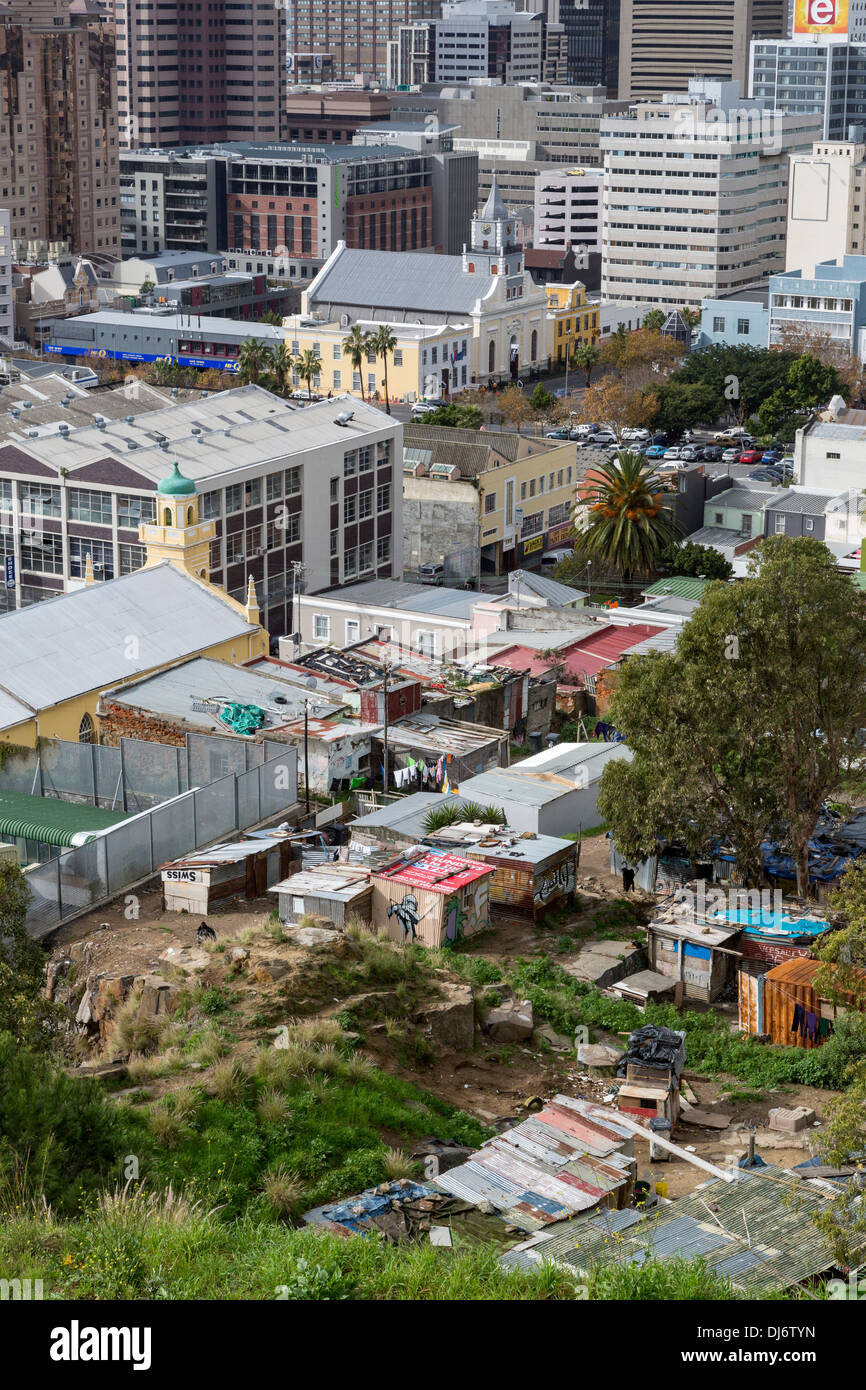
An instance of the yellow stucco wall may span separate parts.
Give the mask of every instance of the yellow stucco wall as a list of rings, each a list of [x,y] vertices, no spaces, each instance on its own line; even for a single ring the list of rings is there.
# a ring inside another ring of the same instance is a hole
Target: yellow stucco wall
[[[579,281],[572,285],[546,285],[548,309],[551,316],[550,329],[550,350],[552,358],[562,361],[579,346],[596,342],[600,336],[599,309],[597,304],[587,304],[585,288]]]

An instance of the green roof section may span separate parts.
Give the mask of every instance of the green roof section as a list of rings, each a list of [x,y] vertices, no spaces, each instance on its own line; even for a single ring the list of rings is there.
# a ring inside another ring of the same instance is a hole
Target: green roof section
[[[114,826],[128,818],[124,813],[49,797],[42,797],[3,788],[0,792],[0,837],[7,839],[23,837],[66,848],[73,846],[75,836],[82,833],[91,835]]]
[[[855,585],[862,590],[866,590],[866,571],[859,569],[851,572],[851,576]]]
[[[642,591],[643,597],[660,597],[671,596],[701,602],[706,586],[713,581],[704,578],[673,575],[659,580]]]
[[[157,485],[157,494],[161,496],[184,496],[197,494],[197,486],[195,482],[183,476],[180,472],[178,462],[174,461],[172,474]]]

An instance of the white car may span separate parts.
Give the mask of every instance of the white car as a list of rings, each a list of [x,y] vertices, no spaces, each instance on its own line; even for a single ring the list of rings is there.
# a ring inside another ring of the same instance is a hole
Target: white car
[[[683,449],[679,446],[673,446],[666,449],[663,458],[666,463],[678,461],[682,459],[683,453]]]
[[[597,427],[595,425],[583,423],[575,426],[574,429],[574,433],[582,435],[587,435],[595,432]]]
[[[622,431],[622,438],[624,442],[628,440],[642,442],[647,440],[651,437],[649,430],[642,428],[627,428]]]
[[[745,436],[751,439],[749,432],[743,427],[733,426],[715,434],[714,438],[718,440],[726,439],[739,441]]]
[[[412,406],[411,415],[412,419],[420,419],[425,415],[433,413],[440,408],[441,402],[437,403],[416,401]]]

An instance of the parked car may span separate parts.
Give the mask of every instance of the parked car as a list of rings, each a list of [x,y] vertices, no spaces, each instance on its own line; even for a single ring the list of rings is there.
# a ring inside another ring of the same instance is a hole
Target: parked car
[[[740,461],[741,451],[739,447],[729,447],[724,450],[722,456],[722,461],[727,464],[733,464]]]
[[[622,437],[623,441],[642,441],[649,440],[650,436],[649,430],[642,428],[627,428],[622,430]]]
[[[762,450],[752,448],[748,448],[741,451],[739,462],[746,464],[760,464],[762,461]]]
[[[682,448],[679,446],[670,446],[664,450],[664,458],[666,462],[679,461],[682,457]]]
[[[721,462],[723,455],[723,450],[721,446],[715,445],[707,445],[701,451],[701,456],[704,461],[711,462]]]
[[[444,564],[438,563],[428,563],[420,566],[418,574],[419,582],[423,584],[440,585],[444,584],[445,572]]]
[[[774,483],[782,483],[784,480],[782,473],[778,470],[771,466],[764,466],[753,471],[748,474],[749,479]]]
[[[571,436],[569,429],[563,426],[545,432],[544,438],[558,440],[569,440]]]
[[[714,435],[714,439],[719,440],[733,440],[740,441],[746,438],[751,441],[752,437],[744,427],[740,426],[734,426],[718,432]]]
[[[681,448],[680,457],[685,461],[696,461],[702,458],[703,454],[703,449],[699,446],[692,444],[688,444]]]
[[[551,550],[544,552],[541,558],[540,567],[542,572],[552,572],[561,561],[573,558],[573,549],[566,547],[558,547]]]
[[[590,433],[595,431],[599,428],[598,424],[592,423],[580,423],[574,427],[576,432],[582,434]],[[572,416],[575,415],[573,411]]]
[[[652,459],[660,459],[664,457],[666,453],[666,450],[664,446],[659,444],[653,444],[647,448],[646,453],[647,458]]]
[[[424,416],[432,413],[440,408],[440,403],[417,401],[413,403],[411,414],[411,419],[420,419]]]
[[[762,462],[766,464],[773,464],[778,462],[781,457],[781,451],[775,448],[771,448],[764,451],[762,455]]]
[[[790,471],[793,475],[794,463],[794,458],[793,454],[784,454],[779,460],[779,466]]]
[[[671,442],[667,433],[667,432],[662,431],[652,434],[652,443],[655,444],[667,445]]]

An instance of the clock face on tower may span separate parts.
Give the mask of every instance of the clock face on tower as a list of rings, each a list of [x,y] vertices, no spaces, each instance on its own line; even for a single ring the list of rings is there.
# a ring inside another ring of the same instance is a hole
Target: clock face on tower
[[[490,234],[492,229],[490,224],[483,224],[482,230],[484,234]]]

